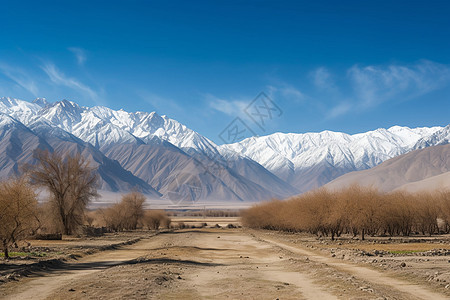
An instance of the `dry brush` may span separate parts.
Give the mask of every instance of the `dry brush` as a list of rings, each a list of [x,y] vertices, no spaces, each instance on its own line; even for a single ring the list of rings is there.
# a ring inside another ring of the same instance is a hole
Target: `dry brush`
[[[408,236],[413,233],[418,233],[430,235],[442,232],[450,233],[450,191],[425,192],[413,194],[401,191],[389,193],[383,193],[371,188],[366,188],[355,185],[338,191],[330,191],[322,188],[284,201],[276,200],[254,206],[242,212],[242,221],[245,226],[253,228],[301,232],[308,232],[322,236],[329,236],[334,239],[344,233],[355,236],[360,235],[363,240],[368,235],[372,236],[379,235],[399,235]]]

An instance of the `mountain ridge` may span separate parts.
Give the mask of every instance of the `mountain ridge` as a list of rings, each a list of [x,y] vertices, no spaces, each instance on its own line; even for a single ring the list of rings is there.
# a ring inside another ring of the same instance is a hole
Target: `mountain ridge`
[[[258,162],[276,175],[303,191],[318,187],[339,176],[348,172],[367,169],[371,168],[390,158],[406,153],[414,149],[419,141],[429,137],[447,128],[437,126],[429,128],[421,127],[412,129],[407,127],[394,126],[387,129],[381,128],[368,132],[351,135],[339,132],[325,131],[314,133],[297,134],[293,133],[277,133],[260,137],[252,137],[237,143],[219,146],[219,149],[227,149],[237,152]],[[334,173],[335,175],[327,176]]]
[[[170,193],[179,195],[181,190],[190,195],[192,203],[198,200],[225,198],[235,201],[257,201],[272,198],[283,198],[321,186],[348,172],[369,169],[389,159],[418,148],[449,143],[450,126],[444,127],[437,126],[412,128],[399,126],[393,126],[387,129],[382,128],[352,135],[328,130],[310,133],[276,133],[265,136],[248,138],[233,144],[217,145],[212,141],[177,121],[153,112],[127,112],[123,110],[114,110],[104,106],[85,107],[67,100],[51,103],[43,98],[37,98],[33,102],[3,97],[0,101],[0,112],[16,120],[31,130],[43,126],[61,139],[70,138],[74,144],[86,143],[133,175],[165,197]],[[40,139],[50,139],[49,135],[45,136]],[[185,177],[185,182],[178,182]]]

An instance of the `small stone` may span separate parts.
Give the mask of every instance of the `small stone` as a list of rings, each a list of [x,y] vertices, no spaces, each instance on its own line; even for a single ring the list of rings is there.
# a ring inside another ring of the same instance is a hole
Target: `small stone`
[[[401,265],[401,267],[406,267],[406,263],[404,262],[402,262]]]

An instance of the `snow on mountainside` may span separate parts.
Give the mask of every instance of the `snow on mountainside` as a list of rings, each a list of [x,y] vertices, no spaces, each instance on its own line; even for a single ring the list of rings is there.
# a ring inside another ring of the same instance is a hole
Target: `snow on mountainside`
[[[119,143],[135,143],[139,144],[155,136],[167,141],[182,149],[195,149],[211,156],[218,155],[217,147],[213,142],[178,122],[165,116],[160,116],[155,112],[136,112],[132,113],[121,110],[116,111],[103,106],[83,107],[71,101],[65,100],[49,104],[45,99],[39,98],[33,103],[21,100],[3,97],[0,101],[0,112],[7,114],[28,125],[40,118],[44,118],[56,126],[75,135],[81,139],[98,147],[102,147]]]
[[[449,144],[450,142],[450,125],[447,125],[446,127],[433,133],[433,134],[426,137],[421,138],[416,144],[413,149],[420,149],[431,146],[438,145],[442,145]]]
[[[135,187],[153,197],[159,198],[160,194],[154,190],[151,186],[124,169],[115,161],[109,159],[91,145],[84,142],[59,128],[49,125],[45,122],[35,123],[29,128],[11,117],[4,114],[0,113],[0,177],[4,178],[16,174],[23,165],[37,163],[33,155],[37,149],[53,151],[54,150],[66,153],[74,153],[78,152],[90,161],[91,166],[96,167],[100,175],[99,188],[104,190],[117,191],[129,189]]]
[[[325,131],[318,133],[292,134],[277,133],[266,136],[249,138],[235,144],[223,145],[219,147],[220,152],[226,149],[237,152],[258,162],[272,172],[293,185],[303,191],[320,186],[341,175],[351,171],[367,169],[375,166],[386,160],[412,150],[417,142],[424,137],[428,137],[442,129],[442,127],[422,128],[411,129],[407,127],[394,126],[388,129],[381,129],[353,135],[337,132]]]
[[[164,116],[160,116],[154,112],[150,113],[143,112],[129,113],[122,110],[115,111],[106,107],[82,107],[73,102],[65,100],[53,103],[38,99],[33,103],[7,98],[0,99],[4,105],[0,110],[15,118],[19,118],[30,128],[40,128],[42,124],[58,129],[52,131],[60,135],[64,132],[75,136],[84,142],[88,143],[112,159],[116,160],[126,169],[145,182],[158,189],[165,197],[169,194],[182,189],[192,201],[210,199],[244,201],[252,201],[269,199],[273,197],[285,197],[297,193],[297,190],[255,162],[238,155],[226,161],[217,150],[217,146],[211,141],[176,121]],[[178,181],[186,174],[192,175],[185,180],[193,180],[195,184]],[[218,170],[217,174],[213,174],[210,170]]]
[[[154,113],[117,111],[103,106],[84,107],[67,100],[51,103],[43,99],[36,99],[33,103],[10,98],[0,98],[0,112],[7,114],[31,128],[37,124],[45,124],[59,128],[92,145],[110,158],[118,161],[128,170],[149,184],[161,187],[162,191],[169,191],[172,184],[165,178],[153,178],[154,174],[166,174],[167,168],[155,162],[170,161],[163,153],[177,153],[168,150],[173,146],[187,155],[177,155],[180,160],[172,174],[188,169],[188,161],[194,159],[203,166],[199,169],[191,172],[204,181],[204,186],[211,187],[211,180],[222,180],[224,195],[230,191],[240,196],[235,198],[241,200],[254,199],[269,190],[278,196],[283,197],[318,187],[348,172],[371,168],[391,158],[416,149],[449,142],[450,127],[412,128],[397,126],[352,135],[329,131],[299,134],[289,133],[277,133],[266,136],[249,138],[237,143],[218,146],[208,139],[175,120]],[[197,175],[202,173],[201,168],[217,171],[217,178]],[[157,152],[150,146],[159,140],[170,143],[170,145],[160,144],[161,150]],[[142,169],[142,163],[153,163],[157,169]],[[121,156],[129,157],[130,161],[125,161]]]
[[[37,104],[24,101],[7,97],[2,97],[0,100],[0,112],[1,112],[12,117],[25,124],[43,108]]]

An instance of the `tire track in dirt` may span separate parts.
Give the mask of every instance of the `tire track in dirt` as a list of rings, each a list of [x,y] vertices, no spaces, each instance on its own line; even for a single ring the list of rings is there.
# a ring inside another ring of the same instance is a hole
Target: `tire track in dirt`
[[[278,297],[286,299],[315,299],[334,300],[338,298],[328,291],[326,287],[316,283],[309,275],[298,272],[294,272],[284,260],[280,260],[278,253],[270,246],[263,242],[258,241],[248,234],[241,231],[205,230],[194,231],[181,231],[171,234],[161,234],[152,238],[143,240],[133,245],[125,246],[115,250],[108,250],[82,258],[76,263],[67,265],[62,269],[42,272],[41,277],[34,277],[19,281],[9,288],[7,299],[76,299],[75,294],[69,291],[72,287],[78,291],[83,290],[89,291],[89,285],[94,282],[98,285],[102,285],[97,274],[107,272],[112,275],[119,271],[114,266],[124,264],[139,257],[144,257],[154,261],[163,258],[167,260],[176,261],[183,265],[183,280],[178,281],[180,285],[167,296],[174,295],[178,298],[189,299],[222,299],[232,297],[236,297],[240,299],[274,299]],[[115,299],[121,298],[120,294],[106,295],[106,299],[110,296]],[[199,264],[184,264],[181,262],[190,260]],[[160,263],[161,269],[167,268],[164,263]],[[106,293],[110,292],[102,289]]]
[[[424,299],[443,300],[448,299],[448,297],[430,290],[425,287],[392,277],[384,273],[363,266],[359,266],[352,263],[346,262],[333,258],[327,257],[303,248],[299,245],[293,246],[281,241],[267,238],[267,237],[258,236],[258,239],[274,246],[281,248],[290,252],[304,256],[308,256],[309,259],[335,268],[346,272],[371,283],[380,285],[388,286],[405,294],[408,294],[410,299]]]
[[[7,284],[0,289],[0,298],[6,299],[79,299],[83,297],[81,290],[91,295],[90,299],[97,299],[98,294],[110,299],[121,299],[128,292],[138,289],[144,291],[146,295],[163,295],[162,298],[205,299],[223,299],[227,298],[244,299],[328,299],[360,297],[362,292],[345,282],[335,285],[320,279],[318,274],[329,276],[325,273],[318,273],[310,267],[323,269],[320,265],[325,266],[333,273],[340,272],[352,275],[360,281],[367,282],[383,289],[382,295],[395,295],[403,299],[447,299],[446,297],[422,286],[392,277],[384,273],[362,266],[325,256],[297,245],[266,237],[262,234],[253,235],[241,230],[200,229],[178,231],[144,239],[135,244],[124,246],[114,250],[108,250],[87,256],[72,264],[66,264],[62,268],[39,272],[31,277]],[[143,280],[145,270],[156,270],[163,272],[171,269],[181,275],[181,279],[174,277],[174,284],[165,287]],[[298,265],[302,260],[282,258],[279,252],[281,248],[295,255],[307,256],[311,262],[306,265]],[[129,276],[128,283],[122,279],[116,280],[125,270]],[[137,264],[129,264],[137,258],[141,258]],[[340,291],[339,287],[346,288],[345,292]],[[141,281],[139,286],[133,285]],[[72,288],[78,292],[71,292]]]
[[[15,283],[17,291],[9,295],[3,296],[3,299],[19,299],[23,300],[34,299],[47,299],[57,289],[68,285],[76,280],[108,268],[125,263],[142,256],[148,253],[148,244],[150,240],[144,239],[135,244],[121,247],[117,249],[103,251],[85,257],[74,263],[66,264],[65,266],[48,271],[35,273],[40,277],[31,276],[31,278]]]
[[[232,234],[221,234],[219,240],[215,233],[208,236],[203,235],[201,239],[196,239],[196,244],[200,247],[209,247],[222,250],[218,251],[211,250],[200,254],[200,258],[213,258],[213,262],[218,262],[223,266],[214,268],[214,270],[202,270],[191,277],[191,284],[195,286],[198,293],[208,299],[215,299],[214,295],[216,287],[222,286],[225,290],[223,282],[235,282],[233,288],[236,289],[244,289],[242,281],[252,281],[254,285],[266,286],[287,285],[293,290],[297,291],[294,295],[290,294],[289,299],[295,296],[295,299],[313,299],[334,300],[339,298],[327,291],[327,288],[316,284],[309,275],[298,272],[294,272],[286,267],[283,261],[279,257],[278,253],[264,243],[256,240],[248,234],[241,232],[235,232]],[[254,298],[268,299],[269,292],[264,293],[264,290],[254,291]],[[241,280],[236,280],[236,274],[242,274]],[[279,294],[281,298],[286,298],[282,291]]]

